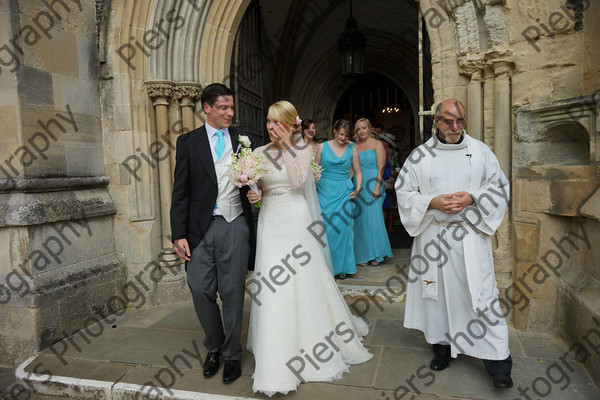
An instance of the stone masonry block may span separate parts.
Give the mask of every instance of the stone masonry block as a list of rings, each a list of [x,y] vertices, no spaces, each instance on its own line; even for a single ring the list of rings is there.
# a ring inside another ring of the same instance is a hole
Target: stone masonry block
[[[535,181],[525,180],[521,183],[522,187],[520,210],[531,212],[544,212],[550,209],[552,202],[550,195],[550,186],[549,182],[543,181]]]
[[[515,241],[515,251],[517,260],[522,261],[533,261],[536,259],[539,246],[540,234],[540,224],[538,220],[529,220],[517,219],[514,221]]]
[[[53,86],[52,78],[50,73],[39,69],[27,66],[22,66],[18,71],[18,82],[21,104],[25,107],[38,107],[48,109],[54,109]],[[22,120],[26,120],[24,116]]]

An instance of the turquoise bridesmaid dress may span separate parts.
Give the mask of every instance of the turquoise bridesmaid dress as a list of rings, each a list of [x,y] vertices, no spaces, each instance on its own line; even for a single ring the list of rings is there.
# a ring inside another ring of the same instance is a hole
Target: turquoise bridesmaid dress
[[[355,188],[349,176],[352,160],[353,144],[348,145],[341,157],[337,157],[329,143],[324,142],[321,154],[321,166],[323,170],[320,179],[317,183],[318,196],[324,222],[326,226],[326,234],[333,265],[333,272],[335,276],[342,274],[356,274],[356,264],[353,247],[354,241],[354,229],[355,203],[348,197]]]
[[[391,248],[385,225],[382,209],[385,193],[385,189],[381,188],[382,195],[376,201],[372,197],[372,190],[375,188],[377,176],[377,168],[376,151],[373,149],[369,149],[363,152],[359,152],[360,163],[362,171],[362,189],[358,197],[355,201],[357,207],[356,214],[359,216],[355,219],[354,226],[354,250],[356,262],[360,264],[374,260],[381,263],[385,258],[392,258],[392,253]]]

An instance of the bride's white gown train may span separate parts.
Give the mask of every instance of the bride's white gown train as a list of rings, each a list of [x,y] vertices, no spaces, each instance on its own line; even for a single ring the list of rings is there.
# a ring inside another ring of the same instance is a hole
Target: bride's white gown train
[[[295,390],[302,381],[331,381],[340,378],[344,372],[348,372],[348,364],[364,363],[373,357],[363,346],[361,340],[368,332],[368,325],[361,319],[352,315],[332,276],[326,263],[325,250],[318,238],[320,233],[324,233],[324,227],[315,225],[312,234],[309,228],[313,220],[303,192],[303,184],[314,185],[309,175],[312,151],[309,145],[305,150],[294,150],[295,157],[286,152],[278,159],[279,169],[267,159],[267,165],[271,172],[262,179],[263,205],[259,213],[256,262],[254,279],[248,288],[253,294],[247,349],[254,354],[255,366],[253,392],[261,391],[269,396],[278,392],[285,393]],[[254,151],[264,151],[260,148]]]

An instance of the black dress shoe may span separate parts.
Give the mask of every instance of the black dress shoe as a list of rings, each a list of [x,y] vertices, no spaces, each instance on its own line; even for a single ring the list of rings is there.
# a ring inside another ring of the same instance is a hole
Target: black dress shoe
[[[232,383],[241,376],[241,360],[225,360],[223,375],[223,382],[226,384]]]
[[[430,364],[430,368],[435,371],[441,371],[447,368],[449,364],[451,357],[451,348],[449,345],[437,344],[433,344],[433,349],[435,356],[432,360]]]
[[[340,280],[344,280],[347,279],[347,275],[343,273],[344,274],[340,274],[339,277]]]
[[[435,356],[432,360],[430,364],[430,368],[435,371],[441,371],[445,369],[449,366],[450,358],[448,357],[439,356]]]
[[[204,377],[210,377],[214,375],[218,370],[220,365],[219,361],[220,353],[218,352],[208,352],[207,356],[203,365]]]
[[[507,389],[512,387],[513,386],[513,382],[510,376],[508,375],[503,374],[493,375],[493,381],[494,387],[503,389]]]

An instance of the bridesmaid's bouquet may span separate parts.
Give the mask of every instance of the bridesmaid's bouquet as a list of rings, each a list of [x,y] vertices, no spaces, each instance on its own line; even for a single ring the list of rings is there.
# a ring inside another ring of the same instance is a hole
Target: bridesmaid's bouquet
[[[322,168],[322,167],[313,161],[312,163],[311,161],[311,170],[313,177],[315,183],[318,182],[321,177],[323,169]]]
[[[265,167],[263,155],[259,152],[253,153],[250,147],[250,141],[247,136],[241,135],[238,140],[242,146],[243,146],[240,151],[233,154],[231,168],[229,178],[236,187],[249,186],[254,192],[258,193],[257,182],[268,172],[266,167]],[[260,200],[259,202],[254,204],[255,207],[259,207],[263,204]]]

